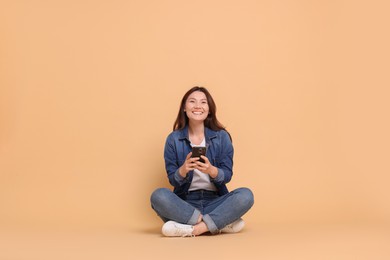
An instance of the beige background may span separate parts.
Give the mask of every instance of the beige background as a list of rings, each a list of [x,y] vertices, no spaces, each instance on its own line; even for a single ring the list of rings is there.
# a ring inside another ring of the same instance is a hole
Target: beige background
[[[247,234],[256,237],[252,230],[274,226],[329,225],[388,225],[390,217],[389,160],[390,152],[389,93],[390,43],[388,1],[249,1],[177,1],[118,1],[13,1],[1,0],[0,5],[0,223],[1,229],[97,229],[120,230],[155,237],[162,222],[149,207],[149,194],[157,187],[168,187],[162,155],[165,138],[170,133],[182,95],[195,84],[207,87],[217,102],[219,118],[232,134],[235,148],[235,175],[228,188],[247,186],[255,192],[255,205],[246,216]]]

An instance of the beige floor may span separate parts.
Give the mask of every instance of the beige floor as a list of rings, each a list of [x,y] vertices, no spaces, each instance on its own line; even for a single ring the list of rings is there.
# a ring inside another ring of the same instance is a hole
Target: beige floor
[[[265,259],[269,260],[280,259],[308,259],[317,260],[328,259],[357,260],[361,259],[374,260],[390,260],[390,228],[376,225],[358,225],[298,226],[247,225],[244,231],[238,234],[224,234],[216,236],[204,236],[193,238],[164,238],[159,233],[159,228],[140,229],[136,230],[107,231],[20,231],[10,230],[0,232],[0,260],[40,260],[51,259],[55,260],[68,259],[196,259]]]

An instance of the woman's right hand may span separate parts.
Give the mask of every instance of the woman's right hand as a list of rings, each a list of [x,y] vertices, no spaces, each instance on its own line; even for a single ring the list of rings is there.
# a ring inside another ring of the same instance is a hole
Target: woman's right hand
[[[184,178],[187,176],[188,172],[195,169],[196,167],[196,161],[200,160],[199,159],[199,157],[191,158],[192,152],[190,152],[186,157],[186,159],[182,166],[179,169],[179,174]]]

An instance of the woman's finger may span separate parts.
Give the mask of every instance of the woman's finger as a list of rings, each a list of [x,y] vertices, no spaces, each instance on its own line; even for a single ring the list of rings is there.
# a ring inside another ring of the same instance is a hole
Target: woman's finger
[[[197,160],[198,162],[200,158],[198,157],[193,157],[195,158],[190,158],[190,161],[193,163],[197,162]]]
[[[202,155],[201,154],[201,158],[205,161],[205,164],[209,164],[210,162],[208,158],[206,156]]]
[[[192,153],[191,151],[188,155],[187,153],[186,160],[187,160],[191,158]]]

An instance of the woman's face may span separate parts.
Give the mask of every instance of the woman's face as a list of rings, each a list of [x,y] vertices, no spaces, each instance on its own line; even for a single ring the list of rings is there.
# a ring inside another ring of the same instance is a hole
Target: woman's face
[[[207,117],[209,112],[209,108],[206,95],[202,92],[200,91],[196,91],[192,93],[191,93],[187,99],[185,105],[185,109],[184,109],[190,121],[204,121]]]

